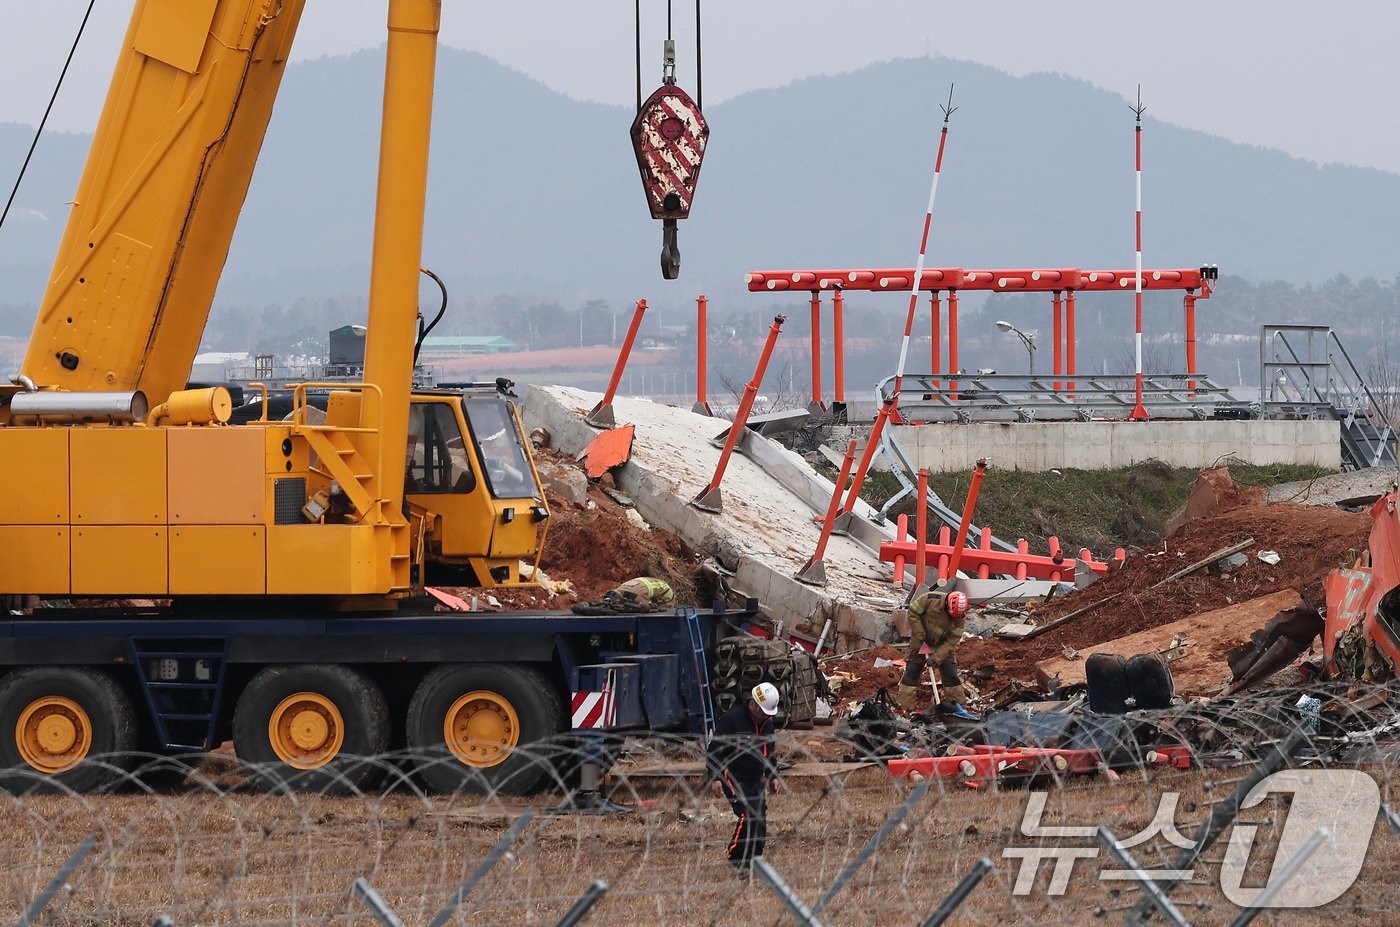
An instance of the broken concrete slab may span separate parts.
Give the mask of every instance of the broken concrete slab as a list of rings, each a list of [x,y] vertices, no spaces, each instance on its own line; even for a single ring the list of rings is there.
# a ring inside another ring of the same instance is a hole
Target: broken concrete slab
[[[1063,590],[1066,584],[1050,580],[981,578],[962,578],[957,581],[957,588],[966,593],[974,604],[998,602],[1003,603],[1015,603],[1044,599]],[[905,569],[912,575],[913,567],[909,566]]]
[[[650,524],[674,533],[696,552],[712,557],[735,574],[724,579],[734,593],[759,597],[765,616],[801,633],[808,629],[814,638],[829,617],[834,623],[837,649],[850,649],[891,639],[890,611],[874,609],[857,598],[903,596],[890,582],[891,574],[864,547],[848,538],[832,537],[824,555],[829,585],[819,588],[804,585],[792,577],[814,552],[820,531],[807,498],[817,498],[823,513],[834,488],[799,457],[750,432],[749,439],[782,457],[809,490],[805,497],[795,495],[758,463],[741,454],[731,457],[724,480],[725,506],[723,514],[706,514],[688,503],[710,481],[721,452],[709,444],[715,420],[646,400],[619,397],[613,404],[618,419],[636,425],[630,461],[613,471],[618,487],[631,497],[637,510]],[[559,451],[577,454],[597,435],[581,418],[598,400],[597,394],[565,387],[532,388],[522,410],[528,427],[546,427]]]
[[[577,505],[585,504],[587,497],[587,478],[583,472],[575,467],[562,465],[546,460],[538,460],[537,469],[548,499],[561,499]]]
[[[1170,664],[1177,693],[1185,697],[1218,695],[1231,675],[1225,654],[1251,640],[1251,636],[1282,610],[1299,607],[1302,603],[1297,591],[1289,589],[1193,616],[1113,640],[1076,646],[1081,656],[1075,659],[1054,658],[1036,663],[1037,676],[1043,681],[1059,677],[1061,684],[1081,683],[1085,681],[1084,658],[1093,653],[1117,654],[1126,658],[1141,653],[1153,653],[1168,650],[1179,637],[1189,642],[1181,656]]]
[[[764,436],[770,436],[786,432],[800,430],[811,417],[811,412],[797,409],[773,412],[749,416],[745,424],[745,428]],[[711,440],[722,445],[727,439],[730,429],[726,428]]]
[[[1367,506],[1388,491],[1398,476],[1394,468],[1379,467],[1363,469],[1319,477],[1314,479],[1274,485],[1265,490],[1265,500],[1270,503],[1281,502],[1323,506],[1338,505]]]

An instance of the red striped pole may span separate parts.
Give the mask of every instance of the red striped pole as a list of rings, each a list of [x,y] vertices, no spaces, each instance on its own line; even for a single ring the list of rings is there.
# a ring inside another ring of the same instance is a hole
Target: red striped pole
[[[1135,232],[1136,244],[1135,285],[1135,405],[1129,416],[1130,420],[1147,420],[1149,416],[1143,405],[1142,342],[1143,322],[1142,299],[1143,279],[1142,266],[1141,205],[1141,116],[1145,109],[1142,105],[1139,84],[1137,105],[1133,109],[1136,115],[1135,134],[1136,194]]]
[[[910,344],[919,291],[923,277],[928,237],[948,131],[949,118],[956,108],[951,105],[953,90],[951,84],[948,105],[942,106],[945,116],[940,138],[916,266],[912,283],[911,293],[894,385],[891,414],[897,414],[898,396],[906,366],[908,348]]]
[[[953,89],[951,85],[948,104],[941,107],[945,114],[921,239],[919,254],[912,285],[910,301],[895,379],[890,397],[883,402],[877,415],[841,511],[844,516],[852,512],[873,458],[882,429],[888,421],[900,422],[897,409],[898,396],[901,385],[924,266],[927,242],[933,208],[947,135],[949,118],[955,109],[951,105]]]

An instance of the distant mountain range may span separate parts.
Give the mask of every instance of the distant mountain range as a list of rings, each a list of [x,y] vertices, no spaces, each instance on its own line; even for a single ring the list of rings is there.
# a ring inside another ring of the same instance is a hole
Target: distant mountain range
[[[575,101],[478,54],[444,49],[440,58],[424,263],[483,305],[495,293],[575,306],[591,298],[622,305],[638,297],[679,307],[702,291],[734,308],[760,307],[742,288],[745,270],[802,266],[907,266],[914,262],[948,84],[957,89],[929,248],[930,266],[1133,266],[1133,115],[1122,98],[1077,79],[1045,74],[1017,78],[981,65],[939,58],[900,60],[748,94],[706,108],[712,132],[691,218],[680,225],[681,278],[667,283],[658,274],[661,225],[648,218],[628,135],[630,109]],[[1338,274],[1391,279],[1400,269],[1400,174],[1313,163],[1156,121],[1148,111],[1143,133],[1144,260],[1148,266],[1220,265],[1222,272],[1258,281],[1320,282]],[[366,292],[373,209],[383,49],[291,65],[226,269],[219,303],[281,303]],[[44,137],[0,240],[0,306],[35,306],[41,294],[91,136],[55,133]],[[0,173],[7,188],[30,142],[31,128],[0,124]]]

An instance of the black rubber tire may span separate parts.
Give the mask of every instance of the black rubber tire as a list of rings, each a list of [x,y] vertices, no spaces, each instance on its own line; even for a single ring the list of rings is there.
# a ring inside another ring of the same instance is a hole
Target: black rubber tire
[[[391,726],[387,704],[379,685],[359,671],[339,665],[305,664],[270,666],[259,671],[242,691],[234,711],[233,736],[236,756],[247,765],[253,781],[264,790],[292,790],[335,795],[353,794],[374,787],[385,770],[383,755],[387,752]],[[337,754],[324,765],[302,770],[282,760],[274,750],[267,727],[274,711],[283,700],[299,692],[311,692],[333,703],[343,722],[343,740]]]
[[[1121,655],[1097,653],[1086,658],[1085,669],[1090,709],[1101,714],[1124,714],[1129,708],[1127,700],[1132,694],[1127,675],[1127,662]]]
[[[418,686],[409,705],[406,723],[407,748],[417,759],[422,780],[429,789],[444,793],[461,792],[527,794],[546,786],[558,784],[549,748],[533,750],[512,749],[505,759],[492,766],[472,766],[456,758],[444,743],[444,722],[455,701],[469,692],[483,691],[492,693],[513,708],[519,723],[517,746],[554,739],[565,730],[564,703],[555,686],[538,670],[520,664],[448,664],[431,670]]]
[[[95,792],[120,780],[129,766],[138,740],[134,708],[126,692],[104,671],[71,667],[31,667],[12,671],[0,680],[0,788],[18,794],[38,792]],[[91,727],[88,757],[95,759],[63,772],[45,775],[24,761],[17,742],[17,727],[21,715],[30,704],[44,697],[64,697],[76,703],[86,713]]]
[[[1163,657],[1156,652],[1132,656],[1127,663],[1127,672],[1130,689],[1137,709],[1164,709],[1170,706],[1175,693],[1169,666]]]

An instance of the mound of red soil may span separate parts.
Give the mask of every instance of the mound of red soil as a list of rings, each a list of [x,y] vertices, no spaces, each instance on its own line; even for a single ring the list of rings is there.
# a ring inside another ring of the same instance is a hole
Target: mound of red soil
[[[475,595],[482,607],[488,593],[501,603],[502,609],[542,610],[568,609],[575,602],[595,600],[620,583],[639,576],[653,576],[671,583],[678,603],[696,602],[699,559],[673,533],[657,528],[648,529],[627,518],[627,510],[595,484],[589,484],[585,502],[578,504],[553,499],[540,569],[553,581],[570,581],[574,590],[554,595],[536,587],[494,589],[448,586],[439,586],[469,601]],[[578,463],[572,457],[536,448],[536,457],[550,457],[556,464],[578,468]]]
[[[1116,598],[1058,628],[1029,641],[969,640],[959,648],[959,665],[968,670],[991,664],[1000,676],[1034,680],[1034,664],[1070,647],[1087,655],[1095,644],[1290,587],[1320,605],[1323,601],[1321,582],[1325,574],[1365,547],[1371,524],[1370,515],[1329,508],[1284,504],[1267,505],[1244,504],[1215,516],[1191,521],[1169,537],[1159,549],[1128,558],[1123,568],[1082,589],[1033,609],[1036,622],[1044,623],[1117,593]],[[1250,560],[1237,570],[1222,572],[1214,565],[1153,590],[1153,584],[1202,558],[1253,536],[1256,543],[1244,552]],[[1277,551],[1281,559],[1275,567],[1258,560],[1257,553],[1267,550]]]

